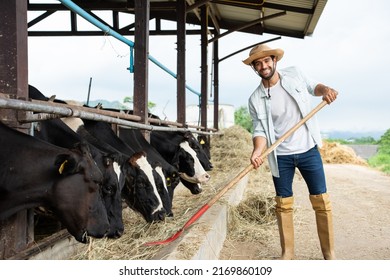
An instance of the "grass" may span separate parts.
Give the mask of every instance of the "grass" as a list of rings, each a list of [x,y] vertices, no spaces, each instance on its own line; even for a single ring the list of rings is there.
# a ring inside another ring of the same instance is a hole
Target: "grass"
[[[378,153],[378,154],[372,157],[368,160],[368,162],[370,166],[380,170],[385,173],[389,175],[390,175],[390,155],[388,154],[382,153]]]

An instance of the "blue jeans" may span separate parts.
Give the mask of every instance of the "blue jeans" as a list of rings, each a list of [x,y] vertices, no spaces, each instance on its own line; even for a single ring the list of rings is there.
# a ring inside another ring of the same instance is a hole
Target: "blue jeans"
[[[293,196],[292,184],[295,172],[295,168],[298,168],[307,185],[310,195],[319,195],[317,194],[327,193],[325,177],[322,160],[317,146],[316,146],[304,153],[298,154],[277,156],[277,159],[280,177],[273,177],[276,194],[278,196],[285,197],[289,197]]]

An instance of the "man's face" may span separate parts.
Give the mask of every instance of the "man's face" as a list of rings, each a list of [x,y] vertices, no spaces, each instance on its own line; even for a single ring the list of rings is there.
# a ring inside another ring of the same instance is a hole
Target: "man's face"
[[[254,68],[261,78],[268,80],[269,79],[274,75],[275,71],[275,62],[273,58],[269,56],[267,57],[261,58],[254,61],[253,64]]]

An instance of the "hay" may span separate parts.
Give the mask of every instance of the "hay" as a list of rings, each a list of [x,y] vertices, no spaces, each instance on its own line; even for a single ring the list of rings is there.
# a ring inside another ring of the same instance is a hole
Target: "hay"
[[[322,158],[324,163],[333,164],[354,164],[368,166],[368,164],[365,160],[358,156],[356,154],[352,148],[338,143],[323,141],[323,145],[320,151]]]

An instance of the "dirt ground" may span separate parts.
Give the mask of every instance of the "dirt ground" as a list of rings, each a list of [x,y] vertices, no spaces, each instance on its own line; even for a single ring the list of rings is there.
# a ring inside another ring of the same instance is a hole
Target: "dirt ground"
[[[390,260],[390,177],[378,171],[365,166],[349,164],[326,164],[325,168],[328,190],[333,207],[336,258],[343,260]],[[311,207],[306,186],[304,182],[300,176],[296,176],[294,184],[295,208],[294,215],[296,260],[318,260],[323,259],[321,253],[316,229],[314,212]],[[220,254],[220,260],[254,260],[258,259],[269,260],[276,259],[280,254],[279,234],[276,224],[269,226],[271,234],[262,242],[240,242],[228,237]]]

